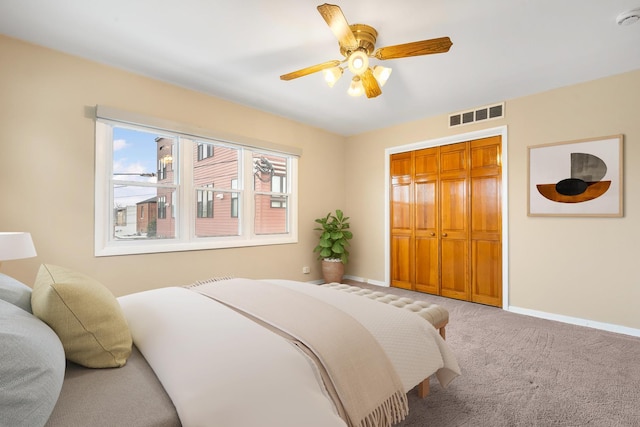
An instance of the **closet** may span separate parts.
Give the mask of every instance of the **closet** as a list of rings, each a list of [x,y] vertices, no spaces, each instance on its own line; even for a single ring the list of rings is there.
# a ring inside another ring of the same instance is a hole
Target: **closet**
[[[502,306],[501,175],[501,136],[475,140],[390,155],[390,238],[391,286],[496,306]]]

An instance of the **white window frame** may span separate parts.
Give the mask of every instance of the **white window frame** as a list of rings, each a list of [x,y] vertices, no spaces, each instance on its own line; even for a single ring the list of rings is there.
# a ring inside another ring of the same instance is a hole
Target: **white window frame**
[[[302,151],[293,147],[285,147],[269,142],[228,135],[218,135],[207,130],[191,128],[185,125],[130,113],[108,107],[97,106],[96,110],[95,137],[95,251],[95,256],[108,256],[256,246],[298,243],[298,157]],[[143,239],[131,241],[120,241],[112,238],[114,228],[112,171],[113,161],[113,139],[112,130],[113,126],[126,127],[178,137],[182,140],[176,144],[178,183],[171,212],[177,206],[175,217],[177,225],[176,237],[172,239]],[[196,193],[192,175],[193,145],[202,140],[239,149],[239,188],[232,191],[239,193],[239,236],[209,237],[195,237],[195,219],[197,215]],[[257,152],[287,157],[289,168],[287,176],[287,233],[257,235],[254,230],[254,199],[252,154]]]

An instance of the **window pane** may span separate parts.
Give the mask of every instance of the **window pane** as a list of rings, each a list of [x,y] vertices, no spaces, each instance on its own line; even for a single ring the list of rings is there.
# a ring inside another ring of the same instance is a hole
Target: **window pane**
[[[273,197],[270,195],[255,195],[255,220],[254,225],[256,234],[278,234],[287,233],[287,196],[280,196],[279,199],[280,205],[276,208],[272,208],[272,201]]]
[[[283,234],[288,232],[287,225],[288,216],[287,209],[287,157],[270,154],[258,153],[253,153],[254,177],[254,189],[256,193],[255,197],[254,228],[256,234]]]
[[[235,204],[237,210],[237,192],[225,191],[237,188],[239,177],[239,163],[240,149],[203,142],[195,142],[194,147],[194,162],[193,167],[194,185],[196,189],[196,204],[195,233],[197,237],[240,236],[238,212],[233,210]]]
[[[113,186],[114,202],[114,228],[112,236],[114,240],[149,239],[168,239],[175,238],[175,215],[172,207],[176,192],[172,189],[117,184]]]
[[[280,184],[286,182],[287,172],[287,158],[282,156],[270,155],[259,153],[253,153],[254,175],[254,190],[258,192],[286,192],[286,188]],[[279,177],[274,180],[274,175]]]
[[[220,146],[207,143],[198,142],[194,144],[194,162],[193,167],[194,187],[205,187],[215,183],[215,189],[232,189],[232,181],[238,181],[239,149]],[[198,152],[202,152],[206,153],[212,154],[199,160]]]
[[[165,184],[174,185],[176,181],[173,165],[173,155],[176,144],[175,138],[155,133],[120,127],[113,127],[113,162],[112,167],[114,226],[112,236],[113,240],[170,239],[176,238],[175,223],[175,208],[173,204],[176,189],[159,186]],[[145,183],[140,186],[135,183]]]
[[[175,177],[173,167],[175,139],[154,133],[119,127],[113,127],[113,180],[118,181],[128,181],[154,183],[174,183]]]

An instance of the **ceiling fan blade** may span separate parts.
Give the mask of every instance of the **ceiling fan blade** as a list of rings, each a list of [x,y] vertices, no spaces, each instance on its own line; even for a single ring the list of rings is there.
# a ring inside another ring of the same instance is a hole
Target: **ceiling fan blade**
[[[348,48],[347,51],[355,50],[359,45],[340,7],[339,6],[326,3],[317,7],[318,10],[338,40],[340,46]]]
[[[440,53],[444,53],[448,51],[453,44],[448,36],[439,38],[403,44],[379,48],[375,51],[373,56],[380,60],[394,59],[399,58],[432,54]]]
[[[333,60],[323,63],[308,67],[280,76],[280,80],[291,80],[324,70],[325,69],[335,67],[340,65],[341,61],[337,60]]]
[[[369,69],[360,76],[367,98],[372,98],[376,97],[382,93],[379,85],[371,69]]]

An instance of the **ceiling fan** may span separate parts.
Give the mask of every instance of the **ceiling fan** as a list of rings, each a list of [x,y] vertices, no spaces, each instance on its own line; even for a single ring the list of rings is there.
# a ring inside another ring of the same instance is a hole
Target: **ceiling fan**
[[[386,82],[391,72],[390,68],[379,66],[369,67],[369,58],[385,60],[447,52],[453,44],[449,37],[444,37],[379,48],[375,50],[375,44],[378,33],[373,27],[363,24],[357,24],[349,25],[342,11],[338,5],[324,4],[316,7],[338,40],[340,52],[346,59],[340,60],[334,60],[311,66],[280,76],[282,80],[291,80],[321,71],[323,71],[326,82],[331,86],[341,77],[345,68],[341,65],[347,62],[347,67],[354,75],[348,93],[353,96],[358,96],[364,94],[369,98],[374,98],[381,94],[381,88]]]

